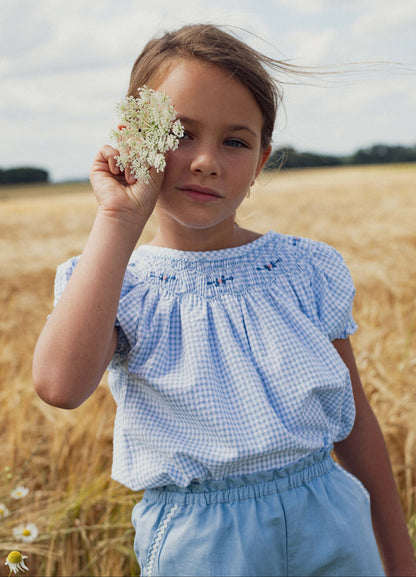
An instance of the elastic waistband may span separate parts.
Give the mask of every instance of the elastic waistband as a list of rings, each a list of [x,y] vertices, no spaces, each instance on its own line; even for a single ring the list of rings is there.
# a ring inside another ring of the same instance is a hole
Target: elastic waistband
[[[182,504],[205,504],[222,503],[260,497],[283,492],[306,483],[328,472],[335,465],[331,456],[332,446],[313,453],[302,459],[284,467],[269,471],[263,471],[239,476],[216,480],[210,480],[199,483],[192,483],[184,488],[172,485],[146,490],[143,497],[145,501]]]

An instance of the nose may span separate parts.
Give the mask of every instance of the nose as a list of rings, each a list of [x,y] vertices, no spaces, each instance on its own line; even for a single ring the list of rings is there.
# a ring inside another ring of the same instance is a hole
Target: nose
[[[195,151],[195,154],[191,161],[190,169],[194,174],[198,174],[204,176],[219,176],[221,172],[219,159],[217,154],[213,147],[206,145],[198,147]]]

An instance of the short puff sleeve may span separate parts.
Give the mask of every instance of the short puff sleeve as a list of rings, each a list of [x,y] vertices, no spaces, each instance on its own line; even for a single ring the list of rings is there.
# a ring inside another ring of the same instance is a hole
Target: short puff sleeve
[[[142,315],[141,300],[143,296],[142,291],[144,283],[133,273],[134,267],[130,262],[126,269],[121,291],[118,309],[115,324],[119,333],[119,343],[116,352],[122,354],[127,354],[136,344],[139,320]],[[137,314],[140,309],[141,314]]]
[[[355,293],[355,287],[349,270],[341,254],[334,248],[324,243],[315,243],[312,253],[313,279],[313,288],[317,313],[322,328],[330,340],[346,338],[357,330],[358,326],[353,317],[352,310]]]
[[[65,289],[68,282],[71,277],[76,266],[81,256],[77,256],[69,259],[65,262],[58,266],[55,278],[54,293],[54,306],[56,306]],[[120,354],[124,353],[129,349],[129,344],[125,334],[116,318],[115,325],[117,327],[119,335],[117,347],[115,353]],[[131,288],[128,282],[124,281],[122,291],[122,297],[124,293],[128,293]]]

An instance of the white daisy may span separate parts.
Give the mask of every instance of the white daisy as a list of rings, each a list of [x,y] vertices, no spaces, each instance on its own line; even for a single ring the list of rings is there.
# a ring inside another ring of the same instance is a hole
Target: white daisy
[[[10,513],[7,507],[2,503],[0,503],[0,519],[2,519],[8,516],[9,516]]]
[[[37,537],[39,533],[37,526],[34,524],[28,523],[30,524],[21,525],[13,529],[14,538],[20,540],[24,542],[30,542],[34,541]]]
[[[23,555],[18,551],[13,551],[8,554],[5,564],[9,567],[11,574],[12,570],[16,575],[20,571],[28,570],[28,568],[25,564],[23,560],[28,558],[27,556]]]
[[[28,494],[29,490],[28,488],[22,486],[18,486],[12,491],[10,495],[13,499],[18,500],[23,498]]]

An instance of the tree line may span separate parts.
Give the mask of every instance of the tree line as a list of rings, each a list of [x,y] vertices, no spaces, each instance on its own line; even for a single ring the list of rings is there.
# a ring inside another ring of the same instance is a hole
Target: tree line
[[[20,184],[29,183],[47,183],[49,180],[49,176],[48,171],[39,168],[29,167],[20,167],[4,170],[0,169],[0,185]]]
[[[367,148],[363,148],[348,156],[340,156],[319,154],[311,152],[300,152],[291,147],[282,147],[273,151],[265,167],[266,170],[270,170],[298,168],[319,167],[355,165],[362,165],[396,163],[416,162],[416,145],[412,147],[399,146],[392,146],[381,144],[377,144]]]

